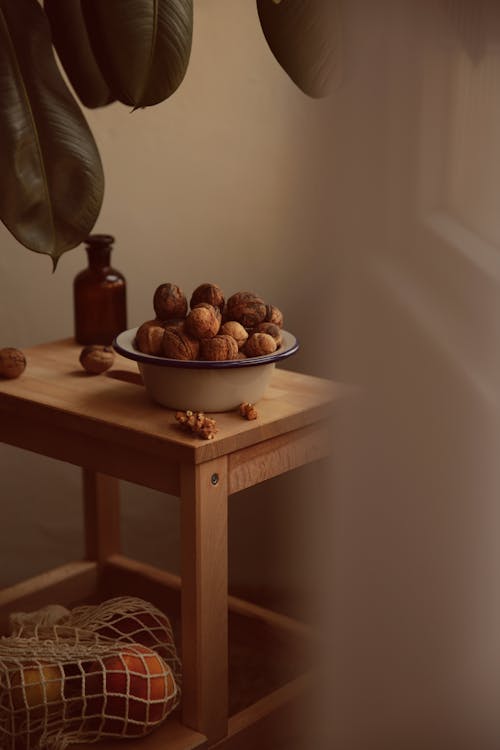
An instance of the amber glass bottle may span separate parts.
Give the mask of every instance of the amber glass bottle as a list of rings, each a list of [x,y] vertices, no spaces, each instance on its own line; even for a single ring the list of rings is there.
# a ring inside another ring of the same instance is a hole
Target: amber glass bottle
[[[88,267],[77,274],[74,280],[74,306],[75,340],[81,344],[110,344],[116,335],[127,328],[126,301],[126,282],[124,276],[110,265],[110,257],[114,240],[111,235],[95,234],[88,237],[86,241],[86,249],[88,257]]]

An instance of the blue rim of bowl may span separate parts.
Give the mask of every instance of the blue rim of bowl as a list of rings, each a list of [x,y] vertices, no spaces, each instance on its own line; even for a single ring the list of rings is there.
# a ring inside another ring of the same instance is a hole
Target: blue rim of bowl
[[[295,336],[286,331],[281,331],[287,342],[278,350],[272,354],[238,360],[213,361],[201,360],[180,360],[144,354],[135,349],[134,343],[137,327],[121,332],[114,340],[112,345],[116,352],[127,358],[144,364],[191,369],[222,369],[248,367],[278,362],[287,358],[297,352],[299,348],[299,344]]]

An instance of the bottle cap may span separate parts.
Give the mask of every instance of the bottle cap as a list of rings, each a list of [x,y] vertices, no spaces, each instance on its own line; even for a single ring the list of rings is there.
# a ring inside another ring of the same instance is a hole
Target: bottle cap
[[[112,235],[106,234],[92,234],[85,239],[85,243],[92,246],[95,245],[108,245],[114,243],[115,239]]]

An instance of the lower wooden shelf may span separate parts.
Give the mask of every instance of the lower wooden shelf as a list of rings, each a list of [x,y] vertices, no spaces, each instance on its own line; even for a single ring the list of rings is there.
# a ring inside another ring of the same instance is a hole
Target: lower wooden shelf
[[[310,646],[312,635],[311,629],[295,620],[234,597],[229,597],[229,721],[228,736],[212,747],[222,750],[274,750],[277,741],[288,741],[300,732],[300,711],[309,682],[307,674],[311,659]],[[98,602],[120,595],[137,596],[151,602],[170,617],[177,641],[180,645],[180,578],[171,574],[120,555],[114,555],[104,565],[83,561],[70,563],[0,591],[0,630],[7,633],[8,617],[12,611],[30,611],[51,603],[57,603],[69,607],[86,602]],[[131,750],[193,750],[207,747],[206,737],[181,724],[180,712],[175,712],[164,724],[147,737],[134,740],[104,740],[96,743],[72,745],[76,750],[117,750],[121,747]]]
[[[182,725],[180,719],[170,715],[162,725],[151,734],[145,737],[137,739],[108,739],[92,743],[74,744],[70,746],[72,750],[121,750],[174,750],[202,750],[207,748],[206,738]]]

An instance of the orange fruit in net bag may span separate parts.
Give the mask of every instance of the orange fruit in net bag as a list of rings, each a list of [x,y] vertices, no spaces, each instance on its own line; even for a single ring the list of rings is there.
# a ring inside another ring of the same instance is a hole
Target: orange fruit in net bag
[[[159,655],[141,644],[128,644],[118,654],[102,657],[90,666],[85,682],[85,690],[88,706],[94,714],[101,713],[100,729],[105,733],[121,736],[131,736],[145,734],[165,719],[173,705],[177,690],[172,671]]]
[[[15,710],[41,708],[51,703],[63,701],[63,674],[59,666],[41,663],[39,664],[27,665],[20,667],[11,673],[10,680],[12,704]]]

